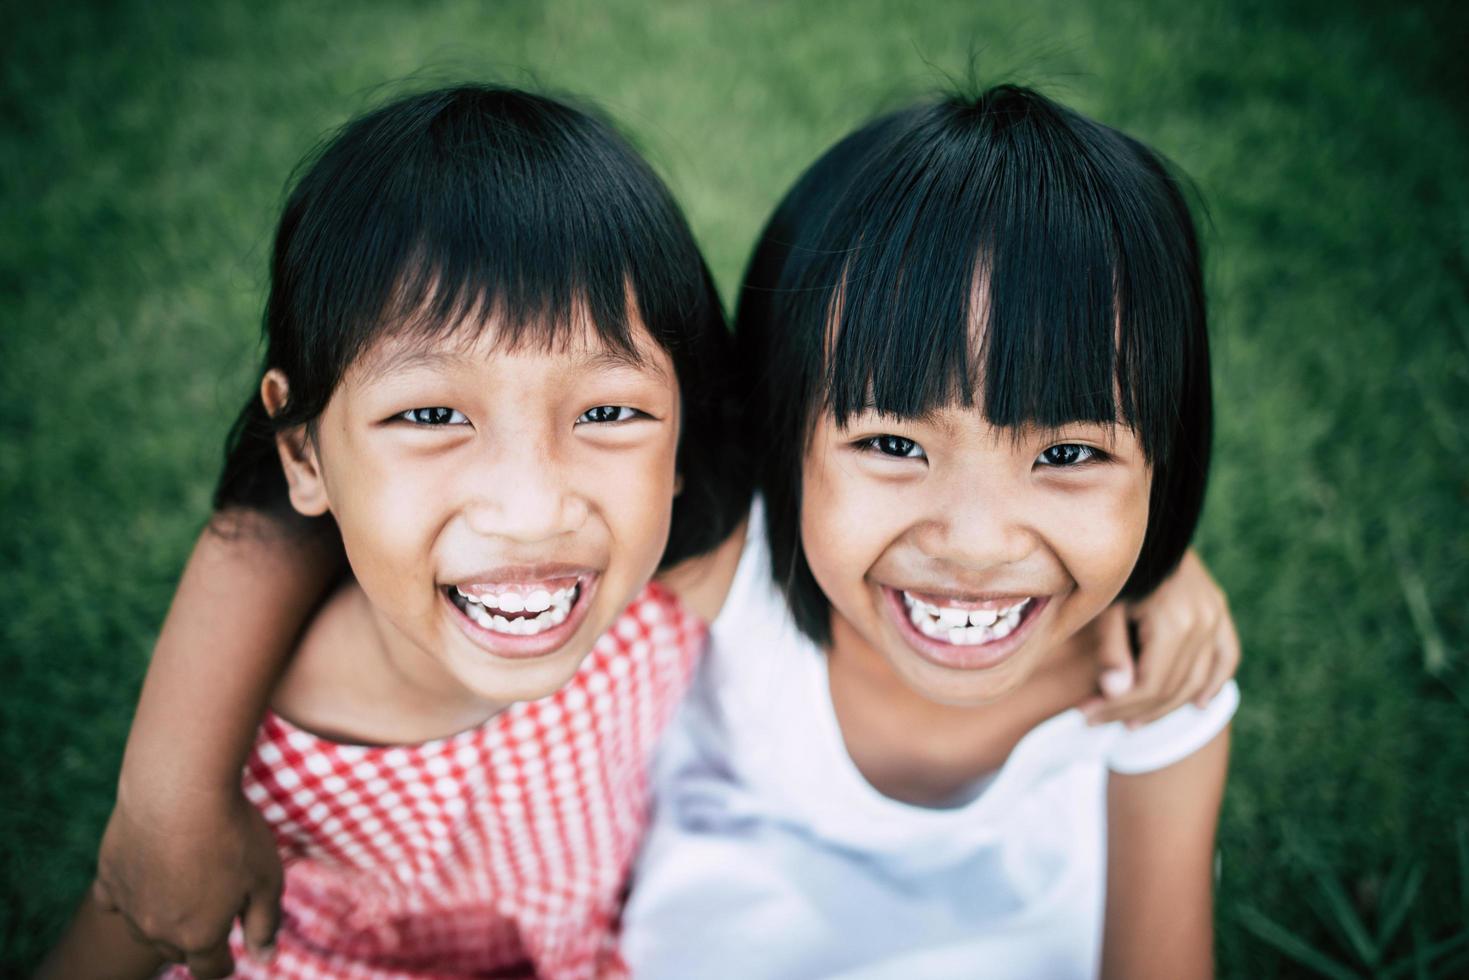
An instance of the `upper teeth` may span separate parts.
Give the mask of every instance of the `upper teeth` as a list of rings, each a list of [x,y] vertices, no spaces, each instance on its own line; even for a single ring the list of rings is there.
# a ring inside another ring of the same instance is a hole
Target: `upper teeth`
[[[578,585],[556,590],[536,589],[527,594],[513,591],[472,595],[456,587],[457,594],[464,599],[466,612],[473,620],[484,628],[513,635],[534,635],[564,622],[577,597]],[[489,610],[498,610],[505,613],[531,612],[538,615],[510,619],[505,616],[492,614]]]
[[[969,609],[930,603],[905,591],[901,594],[912,624],[927,636],[957,645],[975,645],[1000,639],[1010,634],[1018,625],[1026,607],[1032,600],[1028,597],[1008,607],[993,609]]]

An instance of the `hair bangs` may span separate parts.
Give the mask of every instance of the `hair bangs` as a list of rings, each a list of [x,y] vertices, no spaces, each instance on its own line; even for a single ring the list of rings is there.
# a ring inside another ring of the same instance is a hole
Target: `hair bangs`
[[[471,343],[493,324],[497,345],[563,349],[592,336],[635,361],[639,356],[631,319],[636,312],[659,345],[669,350],[683,327],[676,319],[707,303],[697,252],[674,206],[651,171],[595,118],[549,99],[504,88],[466,87],[419,98],[406,113],[402,104],[365,116],[349,126],[312,166],[291,197],[277,242],[269,322],[310,327],[271,332],[272,357],[288,369],[296,389],[330,393],[346,369],[383,335],[433,343],[458,335]],[[290,422],[319,414],[325,402],[289,406]],[[308,333],[311,351],[280,349]]]
[[[815,252],[819,257],[803,266],[795,292],[814,292],[828,331],[817,385],[839,423],[860,410],[911,418],[951,404],[971,405],[980,397],[985,418],[996,426],[1054,429],[1075,421],[1126,425],[1136,431],[1149,458],[1168,451],[1171,424],[1166,407],[1179,386],[1184,358],[1170,341],[1191,301],[1176,288],[1190,252],[1169,233],[1178,220],[1127,138],[1027,93],[1001,88],[975,103],[946,102],[922,108],[874,150]]]

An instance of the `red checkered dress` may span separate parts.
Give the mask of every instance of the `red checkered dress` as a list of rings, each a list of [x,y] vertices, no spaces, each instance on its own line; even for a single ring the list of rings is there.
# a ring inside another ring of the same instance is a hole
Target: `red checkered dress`
[[[630,605],[564,688],[540,701],[516,703],[475,730],[415,746],[377,747],[343,745],[312,736],[273,714],[266,716],[243,778],[244,791],[274,828],[286,868],[283,916],[274,961],[266,967],[243,958],[239,929],[232,938],[238,977],[329,978],[432,978],[465,976],[575,978],[626,975],[615,949],[615,923],[626,876],[644,830],[649,805],[648,764],[654,743],[686,688],[706,630],[668,591],[651,584]]]

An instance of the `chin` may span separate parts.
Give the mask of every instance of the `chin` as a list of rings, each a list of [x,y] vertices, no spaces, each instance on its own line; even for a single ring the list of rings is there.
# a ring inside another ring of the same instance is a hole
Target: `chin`
[[[1013,661],[989,671],[982,672],[957,670],[934,666],[908,651],[889,651],[886,655],[889,662],[908,687],[927,700],[950,707],[963,708],[981,707],[1001,700],[1011,694],[1021,686],[1025,678],[1023,672],[1011,669],[1017,664]]]
[[[514,702],[539,700],[553,694],[564,686],[575,674],[583,658],[579,655],[543,660],[533,664],[514,664],[495,670],[456,671],[456,679],[469,692],[486,703],[503,705]]]

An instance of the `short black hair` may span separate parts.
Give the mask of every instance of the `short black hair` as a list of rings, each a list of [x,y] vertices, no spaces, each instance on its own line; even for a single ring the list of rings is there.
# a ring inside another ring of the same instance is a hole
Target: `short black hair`
[[[736,315],[738,363],[751,414],[747,430],[760,442],[758,482],[765,498],[773,568],[801,629],[820,643],[830,642],[829,605],[808,567],[800,542],[801,467],[817,415],[829,411],[839,422],[867,408],[907,418],[953,403],[971,404],[983,378],[983,414],[992,425],[1056,427],[1071,421],[1120,422],[1135,430],[1153,470],[1149,522],[1141,552],[1121,596],[1132,599],[1150,593],[1182,559],[1201,512],[1209,464],[1212,418],[1206,315],[1198,239],[1180,177],[1148,146],[1022,87],[1002,84],[973,97],[947,96],[875,119],[837,143],[801,176],[769,220],[747,269]],[[976,293],[984,298],[980,350],[974,350]]]
[[[389,333],[435,337],[494,318],[506,344],[564,345],[583,311],[603,343],[635,356],[629,302],[656,343],[671,356],[684,410],[677,461],[683,488],[676,499],[664,567],[709,550],[728,535],[747,509],[751,481],[727,451],[732,427],[728,370],[733,346],[713,282],[682,213],[662,182],[613,127],[590,110],[542,95],[496,85],[463,85],[400,98],[346,124],[305,162],[278,223],[264,323],[265,369],[278,368],[290,379],[289,401],[272,420],[255,394],[230,432],[215,508],[247,507],[297,527],[273,444],[275,432],[317,419],[346,370],[376,339]]]

